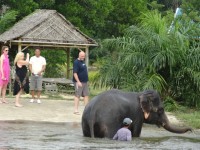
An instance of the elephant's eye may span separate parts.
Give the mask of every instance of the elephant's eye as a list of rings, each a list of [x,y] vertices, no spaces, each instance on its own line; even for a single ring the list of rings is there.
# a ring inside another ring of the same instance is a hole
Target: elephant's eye
[[[163,108],[159,108],[158,111],[159,114],[161,114],[165,111],[164,110]]]

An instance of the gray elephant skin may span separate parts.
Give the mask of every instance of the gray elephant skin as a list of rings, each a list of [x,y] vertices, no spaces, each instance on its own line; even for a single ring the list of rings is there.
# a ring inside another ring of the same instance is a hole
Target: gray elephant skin
[[[151,124],[155,124],[159,127],[162,127],[171,132],[176,133],[184,133],[193,129],[189,128],[185,128],[175,127],[171,125],[164,111],[163,104],[158,93],[154,90],[148,90],[140,93],[132,92],[125,92],[118,90],[114,89],[102,93],[98,95],[92,99],[90,101],[85,108],[82,117],[82,129],[84,137],[95,137],[104,138],[102,137],[112,138],[117,131],[117,130],[121,128],[123,119],[127,117],[132,119],[133,121],[129,129],[131,130],[133,137],[139,137],[141,133],[143,123]],[[145,117],[144,113],[146,113],[148,117]]]

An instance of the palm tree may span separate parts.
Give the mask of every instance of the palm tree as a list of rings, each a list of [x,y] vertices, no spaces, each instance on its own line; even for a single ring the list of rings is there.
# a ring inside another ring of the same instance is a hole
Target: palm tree
[[[129,27],[125,32],[124,36],[111,39],[104,40],[103,45],[103,49],[110,54],[104,57],[99,73],[99,80],[96,81],[111,88],[119,88],[121,89],[139,91],[147,89],[155,89],[161,93],[163,97],[170,97],[173,99],[184,101],[189,101],[184,98],[187,92],[188,97],[192,95],[194,99],[195,92],[199,93],[200,85],[200,67],[199,61],[200,55],[199,42],[191,41],[190,38],[191,32],[195,33],[198,29],[191,25],[186,27],[183,23],[181,27],[179,22],[177,22],[175,28],[172,32],[168,33],[168,28],[169,26],[166,22],[165,17],[163,17],[156,11],[152,11],[143,15],[141,19],[141,24]],[[192,92],[189,95],[188,92]]]

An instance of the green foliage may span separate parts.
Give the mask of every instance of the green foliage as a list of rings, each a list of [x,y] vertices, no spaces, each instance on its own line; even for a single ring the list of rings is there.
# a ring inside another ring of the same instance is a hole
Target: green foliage
[[[4,32],[5,30],[6,32],[6,29],[10,28],[16,20],[17,12],[15,11],[7,11],[6,13],[1,16],[0,21],[0,34]]]
[[[34,0],[34,2],[36,2],[39,6],[39,8],[46,9],[52,8],[55,4],[55,0]]]
[[[46,70],[44,76],[47,77],[51,78],[58,77],[63,77],[64,73],[64,70],[60,70],[62,64],[63,66],[66,62],[66,52],[61,50],[55,49],[57,50],[49,50],[46,49],[41,51],[41,55],[46,58],[47,66],[46,65]],[[59,54],[58,52],[59,50]]]
[[[36,9],[56,9],[60,13],[65,16],[68,20],[86,34],[96,39],[108,37],[121,35],[124,29],[130,26],[139,22],[138,17],[143,12],[147,12],[147,0],[133,0],[135,1],[127,0],[97,0],[99,1],[93,0],[84,0],[79,1],[75,0],[44,0],[1,0],[0,4],[8,6],[10,10],[14,10],[18,12],[17,19],[16,21],[18,21],[27,15],[31,13]]]
[[[56,77],[65,78],[66,78],[67,72],[67,63],[62,64],[58,63],[57,62],[56,66],[58,69],[56,75]]]
[[[98,72],[99,71],[89,71],[88,76],[89,76],[89,80],[92,82],[96,80],[97,76],[99,75]]]
[[[198,110],[185,108],[183,109],[182,107],[182,110],[177,111],[176,114],[177,117],[187,123],[187,125],[197,129],[200,129],[200,111]]]
[[[188,13],[193,11],[198,13],[198,16],[200,14],[199,10],[200,6],[199,0],[189,0],[191,1],[185,0],[181,0],[183,1],[181,7]]]
[[[107,19],[107,20],[106,24],[104,32],[105,31],[107,35],[103,36],[106,37],[117,36],[122,35],[125,29],[130,26],[138,23],[139,21],[139,16],[143,13],[147,11],[147,0],[125,0],[112,0],[113,8],[113,9],[110,13]]]
[[[153,2],[149,2],[148,4],[150,7],[150,9],[157,9],[158,10],[164,7],[164,5],[162,4],[160,4],[156,1],[151,1]]]
[[[70,0],[66,0],[68,1],[63,2],[65,1],[56,2],[56,4],[55,9],[56,9],[61,13],[76,26],[82,31],[86,34],[95,37],[101,37],[102,33],[103,34],[102,30],[104,29],[106,19],[113,7],[111,1],[112,0],[100,0],[98,1],[94,0],[80,1]]]
[[[127,0],[89,0],[85,1],[69,0],[62,1],[64,0],[1,0],[0,4],[8,6],[10,10],[14,10],[18,12],[17,15],[17,21],[21,19],[27,15],[31,13],[36,9],[55,9],[66,17],[70,21],[82,31],[86,34],[92,37],[99,38],[107,38],[112,36],[116,36],[123,35],[125,29],[131,25],[135,25],[140,22],[140,18],[141,14],[147,12],[147,3],[150,9],[158,9],[164,15],[172,16],[171,10],[175,10],[175,8],[181,4],[179,0],[173,1],[175,0],[164,0],[160,1],[150,0],[133,0],[135,1]],[[191,16],[195,21],[200,20],[198,16],[199,14],[198,10],[199,6],[198,0],[193,0],[189,1],[183,0],[181,7]],[[9,26],[13,25],[11,23]]]
[[[21,19],[31,13],[36,9],[38,8],[38,4],[32,0],[6,0],[4,3],[4,5],[10,6],[8,7],[12,10],[14,10],[18,12],[18,14],[17,19],[18,19],[17,21]]]
[[[104,40],[102,49],[106,50],[109,55],[105,56],[99,73],[99,81],[102,82],[101,85],[105,85],[112,88],[119,88],[129,90],[139,91],[147,89],[155,89],[162,94],[162,97],[173,103],[172,98],[181,102],[185,102],[189,101],[190,106],[198,106],[200,103],[192,93],[198,95],[200,88],[200,83],[199,56],[200,54],[199,43],[192,39],[198,35],[194,33],[200,33],[199,30],[198,25],[190,24],[183,20],[177,21],[175,28],[172,32],[168,33],[168,25],[166,22],[165,17],[162,17],[158,11],[150,11],[152,12],[145,13],[141,19],[141,23],[137,26],[132,26],[127,29],[123,37]],[[171,103],[173,107],[177,105]]]
[[[179,106],[175,100],[168,96],[167,96],[164,101],[164,105],[165,111],[171,111],[169,112],[173,111],[177,111],[179,108]]]

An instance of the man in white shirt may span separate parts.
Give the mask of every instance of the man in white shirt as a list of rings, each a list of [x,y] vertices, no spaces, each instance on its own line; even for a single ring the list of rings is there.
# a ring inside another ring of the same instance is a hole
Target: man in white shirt
[[[34,102],[35,98],[35,91],[37,91],[37,103],[41,103],[40,97],[42,89],[42,75],[46,67],[46,61],[44,57],[40,56],[41,50],[40,52],[40,48],[36,48],[35,51],[35,56],[32,56],[30,59],[29,63],[29,67],[31,74],[30,88],[32,97],[33,98],[29,101],[32,103]]]

